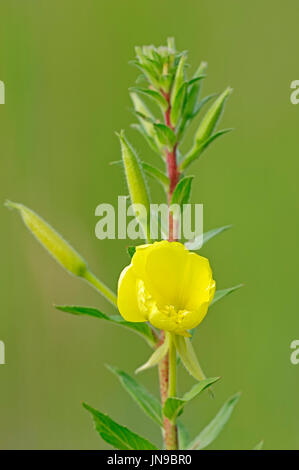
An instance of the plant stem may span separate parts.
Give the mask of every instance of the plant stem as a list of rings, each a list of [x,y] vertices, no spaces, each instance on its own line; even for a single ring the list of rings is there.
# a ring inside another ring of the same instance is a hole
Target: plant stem
[[[175,397],[176,395],[176,350],[174,342],[173,336],[171,333],[170,337],[169,354],[169,380],[168,397]]]
[[[164,403],[168,396],[175,395],[176,391],[176,351],[171,337],[169,354],[160,362],[159,367],[160,390],[162,406],[163,407]],[[179,180],[179,171],[177,165],[177,160],[176,156],[177,144],[171,151],[167,150],[166,155],[167,169],[169,180],[168,205],[170,206],[173,192]],[[164,443],[167,450],[178,450],[178,440],[176,423],[169,420],[168,418],[164,417],[163,420]],[[171,212],[169,210],[169,241],[175,241],[177,238],[177,228]],[[165,92],[164,96],[168,102],[168,108],[165,114],[165,124],[173,130],[170,117],[171,113],[170,94]],[[164,341],[165,337],[164,330],[161,334],[160,344]]]
[[[109,302],[115,306],[117,306],[117,297],[112,290],[111,290],[97,278],[94,274],[89,271],[85,271],[85,272],[82,276],[85,280],[99,291]]]

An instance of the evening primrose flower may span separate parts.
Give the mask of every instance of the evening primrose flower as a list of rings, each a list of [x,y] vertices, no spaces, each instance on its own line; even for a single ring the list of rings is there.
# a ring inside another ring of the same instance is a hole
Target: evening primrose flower
[[[208,259],[187,250],[184,245],[178,242],[161,241],[153,244],[138,246],[130,264],[121,273],[118,284],[118,308],[125,320],[133,322],[144,322],[149,321],[154,327],[180,335],[189,336],[188,330],[192,329],[201,323],[206,314],[215,292],[215,284]]]

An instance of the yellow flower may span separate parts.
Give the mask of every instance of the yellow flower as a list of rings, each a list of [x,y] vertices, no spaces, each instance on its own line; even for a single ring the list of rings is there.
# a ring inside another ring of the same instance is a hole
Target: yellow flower
[[[118,308],[125,320],[133,322],[143,322],[148,321],[154,326],[160,329],[184,336],[190,336],[187,331],[197,326],[204,319],[215,292],[215,282],[212,277],[212,273],[209,262],[206,258],[188,251],[182,243],[162,241],[149,245],[138,246],[131,262],[121,273],[118,284]]]

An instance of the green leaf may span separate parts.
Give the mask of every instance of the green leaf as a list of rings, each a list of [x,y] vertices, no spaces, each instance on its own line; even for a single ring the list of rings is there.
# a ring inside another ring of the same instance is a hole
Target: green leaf
[[[206,378],[201,368],[197,358],[190,339],[179,335],[174,336],[175,345],[182,362],[187,370],[196,380],[201,381],[205,380]]]
[[[217,95],[216,93],[212,93],[212,94],[206,96],[200,100],[200,101],[197,106],[196,105],[193,111],[192,118],[192,119],[196,117],[204,106],[207,103],[212,99],[216,97]]]
[[[160,85],[159,80],[154,69],[151,65],[145,63],[141,63],[140,61],[135,60],[128,62],[131,64],[135,66],[143,73],[145,77],[151,85],[152,84],[155,88],[159,89]]]
[[[231,416],[232,412],[240,397],[240,393],[237,393],[226,402],[220,410],[216,416],[200,434],[192,441],[188,447],[188,449],[193,450],[200,450],[205,448],[208,446],[216,439]]]
[[[184,407],[188,402],[194,398],[221,378],[217,377],[215,378],[209,378],[201,381],[192,387],[190,391],[184,394],[182,398],[173,397],[167,398],[163,407],[163,413],[167,418],[171,420],[175,420],[177,416],[180,416],[183,411]]]
[[[90,316],[108,321],[120,326],[126,327],[142,336],[148,342],[150,346],[155,346],[156,342],[151,330],[150,326],[146,323],[142,323],[128,322],[119,315],[115,315],[109,316],[99,311],[98,309],[90,307],[74,306],[55,306],[55,308],[61,311],[69,313],[75,315],[85,315]]]
[[[184,107],[184,114],[188,120],[189,119],[192,118],[197,105],[197,103],[199,98],[202,80],[205,76],[204,72],[207,67],[207,62],[202,62],[195,73],[193,79],[189,81],[189,88],[187,98]]]
[[[169,186],[169,179],[162,171],[157,168],[146,162],[142,162],[142,166],[144,171],[146,174],[160,183],[166,191],[168,190]]]
[[[160,156],[161,156],[161,152],[156,142],[156,139],[150,136],[145,130],[142,124],[133,123],[130,127],[138,131],[145,140],[151,149]]]
[[[262,450],[263,448],[264,442],[263,440],[259,442],[252,450]]]
[[[217,290],[215,293],[213,300],[211,304],[212,305],[224,297],[235,291],[240,288],[243,287],[243,284],[240,284],[233,287],[220,290]]]
[[[138,404],[143,411],[154,421],[160,426],[163,426],[162,414],[161,405],[158,399],[149,393],[146,388],[125,372],[115,367],[107,366],[109,370],[115,374],[119,378],[120,382],[125,389],[130,395]]]
[[[181,112],[183,105],[187,86],[187,82],[183,83],[176,96],[172,107],[171,110],[171,122],[174,127],[176,127],[178,122],[180,118]]]
[[[227,225],[215,229],[209,230],[211,231],[206,232],[201,236],[196,237],[194,240],[186,242],[185,245],[188,250],[198,250],[211,239],[232,227],[232,225]]]
[[[220,136],[224,135],[233,130],[234,129],[230,128],[228,129],[224,129],[217,132],[208,138],[203,142],[196,143],[191,150],[185,157],[181,164],[180,165],[180,170],[183,171],[192,163],[200,157],[204,151],[208,148],[210,144],[216,140]]]
[[[168,105],[167,101],[163,96],[162,94],[157,91],[150,89],[138,87],[133,87],[129,89],[131,90],[129,91],[141,94],[142,94],[148,97],[155,102],[161,107],[164,112],[168,109]]]
[[[219,120],[221,115],[227,98],[232,93],[232,89],[228,87],[214,102],[209,109],[203,118],[201,122],[195,135],[195,140],[197,143],[206,141],[212,134]]]
[[[179,61],[177,68],[175,77],[171,93],[171,105],[174,106],[175,101],[177,97],[184,82],[184,70],[185,66],[186,56],[185,54],[182,54]]]
[[[140,436],[126,427],[121,425],[114,421],[107,415],[100,412],[84,403],[83,404],[84,408],[92,414],[96,430],[105,441],[116,449],[123,450],[157,450],[156,446],[144,438]]]
[[[150,357],[147,362],[138,368],[135,372],[136,374],[149,368],[156,366],[164,357],[167,353],[169,349],[169,334],[166,334],[165,339],[161,346],[158,347]]]
[[[171,201],[171,205],[173,204],[177,204],[181,206],[182,207],[183,205],[188,203],[190,198],[191,193],[191,189],[192,183],[194,176],[186,176],[181,179],[177,185],[172,195]]]
[[[132,259],[132,258],[136,251],[136,247],[134,246],[129,246],[128,248],[127,246],[127,251],[131,259]]]
[[[190,441],[190,437],[189,433],[187,429],[183,424],[182,422],[178,420],[177,423],[178,433],[179,449],[183,450],[187,449],[188,445]]]
[[[172,129],[166,125],[162,123],[156,123],[155,122],[154,127],[156,131],[158,139],[161,144],[166,146],[170,149],[171,149],[175,146],[176,142],[176,136]]]
[[[143,101],[137,93],[131,93],[130,96],[132,100],[134,107],[135,112],[140,123],[140,125],[135,127],[142,135],[146,140],[151,148],[157,153],[160,153],[160,145],[156,136],[155,131],[153,126],[153,122],[155,122],[155,119],[151,112]]]

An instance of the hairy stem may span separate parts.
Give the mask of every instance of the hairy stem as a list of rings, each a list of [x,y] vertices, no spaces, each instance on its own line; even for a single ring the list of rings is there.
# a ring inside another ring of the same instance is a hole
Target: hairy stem
[[[174,342],[173,335],[170,335],[169,357],[169,380],[168,397],[175,397],[176,395],[176,350]]]
[[[162,406],[163,407],[164,403],[168,396],[175,395],[176,391],[176,358],[176,353],[174,344],[171,338],[169,354],[160,362],[159,367],[160,390]],[[177,144],[171,151],[167,150],[166,155],[167,169],[169,180],[168,205],[170,206],[173,192],[179,180],[179,171],[177,165],[177,160],[176,156]],[[163,418],[164,438],[164,443],[167,450],[178,450],[177,425],[165,417]],[[169,210],[169,241],[175,241],[177,238],[177,228],[171,212]],[[168,102],[168,108],[165,114],[165,124],[174,130],[170,117],[171,113],[170,94],[165,93],[164,96]],[[160,341],[163,342],[166,334],[162,332]]]
[[[117,306],[117,297],[115,293],[97,278],[94,274],[89,271],[86,271],[83,275],[82,277],[105,297],[112,305]]]

